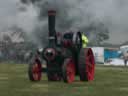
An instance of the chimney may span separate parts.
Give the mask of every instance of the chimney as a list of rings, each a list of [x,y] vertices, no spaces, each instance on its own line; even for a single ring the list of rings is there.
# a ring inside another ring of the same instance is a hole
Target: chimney
[[[50,41],[54,39],[54,41],[56,36],[54,35],[56,35],[55,26],[55,21],[56,11],[54,10],[49,10],[48,13],[48,25],[49,33],[49,37]]]

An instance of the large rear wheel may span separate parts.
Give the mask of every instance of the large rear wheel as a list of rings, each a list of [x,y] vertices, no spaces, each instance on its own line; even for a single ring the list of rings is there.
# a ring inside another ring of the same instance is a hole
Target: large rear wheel
[[[29,65],[28,74],[30,80],[33,81],[40,81],[41,80],[41,76],[42,68],[41,63],[39,59],[36,58],[32,60]]]
[[[94,56],[91,48],[84,48],[82,49],[81,50],[79,55],[79,59],[78,64],[79,70],[80,80],[83,81],[92,81],[94,78],[95,64]]]
[[[62,69],[63,78],[64,82],[68,83],[72,83],[74,81],[75,77],[75,71],[76,73],[75,67],[75,63],[73,59],[72,58],[69,58],[65,59],[63,64]]]

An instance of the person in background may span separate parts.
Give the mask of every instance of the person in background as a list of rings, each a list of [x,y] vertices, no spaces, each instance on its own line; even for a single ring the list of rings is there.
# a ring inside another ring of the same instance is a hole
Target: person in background
[[[128,56],[128,51],[124,53],[123,53],[124,65],[127,66]]]
[[[87,45],[89,41],[87,37],[83,32],[82,34],[82,47],[85,48],[86,48]]]

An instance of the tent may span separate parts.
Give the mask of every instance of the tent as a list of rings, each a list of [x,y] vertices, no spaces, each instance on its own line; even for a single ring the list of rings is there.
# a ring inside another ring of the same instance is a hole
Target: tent
[[[110,59],[111,58],[119,58],[120,56],[119,50],[118,49],[106,48],[104,50],[104,61],[106,61]]]
[[[104,47],[92,47],[93,53],[94,53],[95,61],[97,64],[104,64]]]

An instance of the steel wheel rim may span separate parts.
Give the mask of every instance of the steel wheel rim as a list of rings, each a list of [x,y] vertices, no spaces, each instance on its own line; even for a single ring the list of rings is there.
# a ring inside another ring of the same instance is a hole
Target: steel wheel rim
[[[37,80],[35,81],[40,80],[41,76],[41,73],[40,64],[39,64],[36,62],[35,62],[32,67],[32,72],[34,80]]]
[[[66,67],[67,80],[68,83],[70,83],[74,81],[75,77],[75,66],[73,60],[71,59],[68,63]]]
[[[86,64],[86,68],[87,78],[89,81],[94,79],[94,65],[95,67],[94,57],[91,49],[89,49],[86,55],[86,62],[85,60]]]

